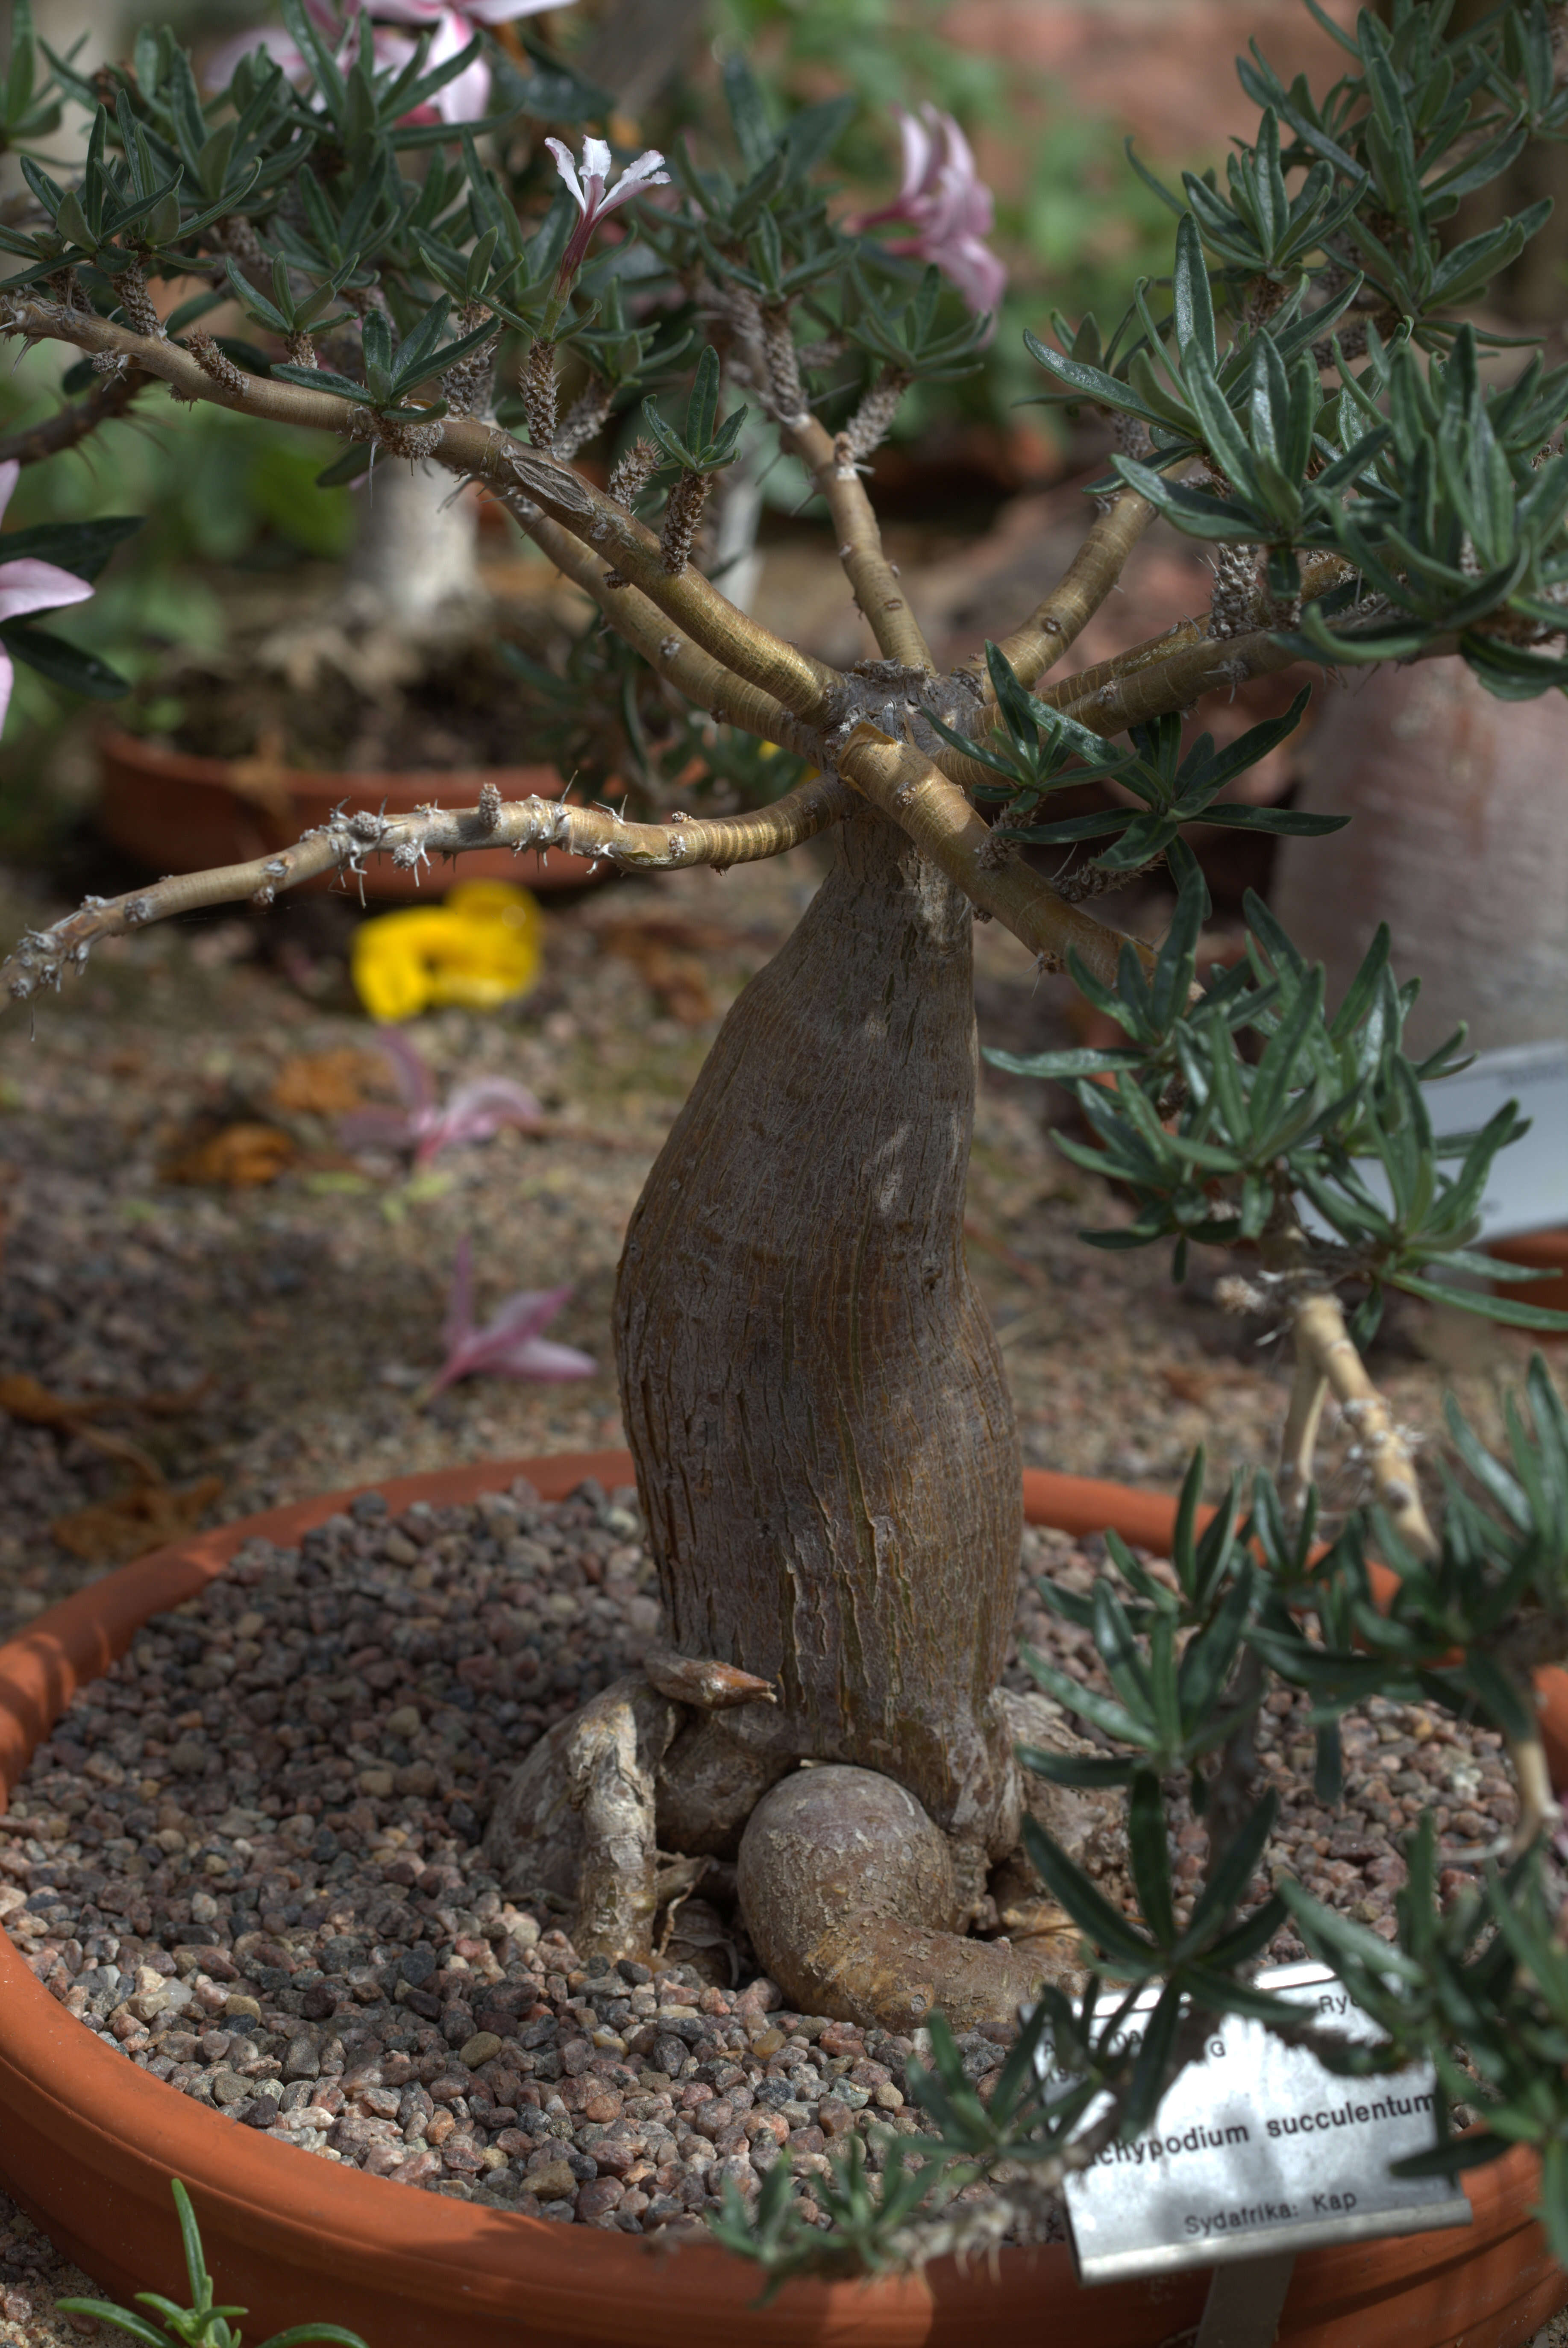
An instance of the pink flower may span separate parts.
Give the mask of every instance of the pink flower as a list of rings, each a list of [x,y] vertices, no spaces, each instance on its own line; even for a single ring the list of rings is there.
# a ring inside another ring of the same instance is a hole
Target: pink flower
[[[400,1029],[388,1025],[378,1030],[377,1042],[392,1066],[405,1105],[402,1108],[367,1108],[345,1115],[338,1122],[338,1138],[346,1148],[381,1145],[396,1148],[413,1147],[415,1169],[423,1169],[446,1148],[489,1138],[507,1126],[527,1130],[538,1125],[543,1115],[541,1104],[527,1089],[508,1077],[484,1076],[457,1086],[444,1104],[438,1104],[430,1074],[413,1044]]]
[[[415,39],[380,28],[389,24],[435,31],[426,67],[439,67],[469,46],[478,26],[494,26],[573,0],[368,0],[363,13],[375,22],[374,52],[377,66],[400,71],[414,55]],[[491,83],[490,68],[481,57],[436,93],[434,98],[403,118],[411,123],[476,121],[483,118],[489,106]],[[223,45],[211,58],[207,71],[210,87],[225,87],[241,55],[264,49],[293,80],[308,79],[309,67],[288,34],[270,28],[246,33]],[[359,10],[359,0],[347,0],[341,20],[319,0],[305,0],[313,18],[329,40],[341,40],[340,62],[346,63],[352,45],[348,36]]]
[[[379,25],[390,23],[436,31],[427,60],[428,69],[441,66],[470,44],[477,26],[490,26],[539,12],[558,0],[369,0],[369,12],[378,20],[374,46],[377,64],[400,69],[414,54],[414,40],[379,29]],[[410,123],[442,121],[454,124],[482,119],[489,107],[491,79],[489,65],[480,57],[436,93],[434,98],[405,118]]]
[[[559,173],[577,205],[582,217],[562,254],[559,274],[562,283],[573,277],[583,261],[597,223],[628,200],[654,186],[668,184],[668,174],[661,169],[664,158],[658,150],[646,150],[625,168],[614,188],[607,191],[606,183],[612,169],[612,150],[605,141],[590,136],[584,139],[581,179],[571,151],[563,142],[552,137],[545,141],[553,157]]]
[[[557,1315],[574,1292],[571,1283],[545,1292],[521,1292],[507,1299],[489,1324],[476,1329],[472,1318],[472,1249],[467,1235],[459,1243],[442,1334],[448,1357],[420,1397],[425,1403],[452,1383],[478,1375],[501,1375],[539,1382],[560,1382],[597,1375],[597,1362],[578,1350],[544,1340],[539,1333]]]
[[[292,83],[302,84],[309,79],[312,68],[292,35],[279,27],[266,26],[248,29],[222,43],[207,57],[201,69],[206,87],[213,91],[226,88],[242,57],[263,54],[280,67]],[[326,42],[337,44],[337,62],[346,67],[350,61],[346,23],[321,0],[304,0],[308,14]]]
[[[88,601],[94,592],[91,585],[53,563],[33,558],[22,557],[0,564],[0,623],[40,611],[50,610]],[[0,728],[4,724],[14,685],[14,666],[0,639]],[[0,465],[0,520],[4,516],[19,478],[20,463],[14,459]]]
[[[848,223],[855,232],[887,223],[908,224],[916,233],[887,246],[891,252],[936,264],[975,314],[995,312],[1006,284],[1006,266],[984,242],[994,226],[994,199],[988,186],[979,179],[973,153],[956,120],[927,103],[918,118],[898,108],[903,162],[903,181],[894,202]]]

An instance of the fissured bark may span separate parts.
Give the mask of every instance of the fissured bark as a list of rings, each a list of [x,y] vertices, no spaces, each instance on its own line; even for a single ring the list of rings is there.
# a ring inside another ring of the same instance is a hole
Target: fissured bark
[[[961,1896],[974,1897],[985,1861],[1016,1839],[1018,1792],[996,1692],[1013,1606],[1022,1521],[1016,1432],[995,1339],[964,1260],[963,1215],[976,1074],[969,907],[959,894],[870,809],[842,827],[832,869],[793,935],[735,1004],[649,1179],[629,1229],[616,1302],[617,1350],[626,1426],[675,1645],[775,1680],[780,1698],[696,1724],[666,1756],[660,1794],[660,1840],[677,1848],[728,1851],[759,1795],[800,1756],[860,1765],[903,1784],[954,1843]]]

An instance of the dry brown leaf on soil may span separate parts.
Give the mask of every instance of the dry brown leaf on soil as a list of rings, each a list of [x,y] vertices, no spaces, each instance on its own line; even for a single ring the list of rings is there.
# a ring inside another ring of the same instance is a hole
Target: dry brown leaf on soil
[[[235,1188],[256,1187],[272,1182],[294,1162],[299,1151],[294,1138],[281,1128],[258,1122],[241,1121],[190,1139],[163,1162],[162,1179],[183,1184]]]
[[[85,1422],[95,1420],[114,1411],[164,1417],[181,1415],[194,1408],[211,1384],[210,1378],[202,1378],[187,1389],[155,1393],[139,1397],[106,1395],[72,1399],[57,1395],[26,1373],[0,1377],[0,1410],[27,1424],[77,1431]]]
[[[1238,1384],[1250,1384],[1253,1373],[1238,1361],[1204,1365],[1181,1364],[1161,1365],[1160,1375],[1172,1395],[1179,1400],[1199,1406],[1207,1406],[1216,1386]]]
[[[685,1025],[702,1026],[715,1015],[715,1006],[699,953],[729,950],[742,942],[735,931],[678,917],[655,917],[604,924],[597,932],[604,950],[631,962],[663,1008]]]
[[[94,1503],[55,1520],[50,1529],[55,1541],[87,1564],[108,1565],[128,1562],[192,1532],[222,1490],[222,1479],[213,1475],[181,1490],[160,1483],[141,1482],[106,1501]]]
[[[120,1406],[111,1397],[74,1403],[51,1392],[28,1375],[18,1374],[0,1378],[0,1411],[23,1423],[73,1435],[102,1453],[128,1463],[142,1480],[161,1482],[161,1472],[148,1454],[129,1437],[106,1431],[89,1423],[107,1410]]]
[[[281,1114],[307,1114],[325,1117],[347,1113],[375,1099],[389,1097],[394,1089],[386,1058],[380,1054],[348,1046],[320,1053],[294,1056],[284,1062],[269,1092],[269,1107]]]

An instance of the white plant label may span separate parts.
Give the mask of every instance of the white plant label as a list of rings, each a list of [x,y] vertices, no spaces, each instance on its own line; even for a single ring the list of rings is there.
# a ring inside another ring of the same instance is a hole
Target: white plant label
[[[1109,2147],[1066,2185],[1066,2199],[1078,2274],[1085,2284],[1118,2281],[1358,2240],[1469,2224],[1471,2209],[1460,2186],[1444,2178],[1405,2180],[1389,2176],[1390,2164],[1432,2146],[1435,2079],[1429,2065],[1357,2080],[1329,2073],[1308,2049],[1288,2045],[1255,2023],[1233,2015],[1215,2026],[1205,2058],[1180,2074],[1148,2132]],[[1257,1985],[1315,2008],[1321,2023],[1348,2036],[1371,2039],[1378,2033],[1329,1971],[1315,1963],[1264,1972]],[[1159,1994],[1151,1989],[1128,2016],[1132,2039]]]
[[[1480,1210],[1483,1238],[1504,1238],[1568,1223],[1568,1041],[1521,1046],[1480,1054],[1461,1074],[1424,1089],[1428,1110],[1439,1133],[1477,1130],[1509,1100],[1516,1101],[1521,1114],[1532,1120],[1529,1133],[1495,1159]],[[1526,1282],[1507,1292],[1529,1300]]]
[[[1437,1136],[1477,1132],[1509,1101],[1532,1121],[1529,1132],[1495,1157],[1479,1213],[1481,1227],[1479,1243],[1568,1225],[1568,1040],[1511,1047],[1480,1054],[1461,1074],[1425,1086],[1422,1095]],[[1387,1178],[1377,1160],[1360,1159],[1356,1169],[1374,1196],[1386,1205],[1390,1195]],[[1304,1199],[1300,1203],[1305,1227],[1326,1236],[1328,1225]],[[1530,1301],[1530,1283],[1522,1282],[1503,1292]],[[1445,1160],[1445,1171],[1457,1171],[1457,1160]]]

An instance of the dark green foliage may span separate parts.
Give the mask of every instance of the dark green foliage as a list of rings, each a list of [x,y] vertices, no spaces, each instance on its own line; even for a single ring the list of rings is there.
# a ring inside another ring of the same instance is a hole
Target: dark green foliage
[[[1131,748],[1121,750],[1025,690],[994,644],[986,644],[986,660],[996,697],[997,726],[988,741],[973,745],[936,716],[930,720],[941,737],[1003,778],[995,785],[975,787],[975,798],[1006,801],[996,819],[1009,839],[1020,843],[1067,845],[1109,837],[1114,845],[1096,851],[1089,861],[1103,872],[1131,873],[1164,858],[1179,877],[1191,877],[1197,870],[1181,836],[1182,825],[1201,819],[1225,828],[1316,837],[1342,828],[1345,819],[1239,804],[1214,805],[1220,792],[1292,733],[1305,710],[1310,688],[1304,688],[1284,715],[1254,726],[1219,753],[1206,735],[1183,754],[1181,720],[1176,713],[1130,729]],[[1050,793],[1111,778],[1143,804],[1144,814],[1115,807],[1047,822],[1032,819]]]
[[[1552,23],[1542,0],[1497,9],[1468,32],[1450,32],[1451,6],[1398,0],[1390,24],[1366,9],[1350,36],[1323,19],[1355,67],[1319,101],[1300,77],[1287,90],[1259,54],[1239,62],[1243,84],[1263,110],[1256,139],[1230,158],[1224,193],[1214,172],[1184,176],[1184,201],[1161,190],[1179,218],[1169,314],[1159,315],[1145,286],[1107,346],[1094,320],[1029,347],[1056,381],[1049,398],[1088,398],[1137,420],[1150,435],[1148,453],[1118,457],[1116,469],[1190,536],[1267,548],[1273,592],[1295,597],[1303,553],[1340,556],[1346,570],[1281,639],[1303,657],[1329,663],[1409,656],[1440,638],[1450,640],[1491,692],[1525,698],[1568,681],[1561,644],[1567,572],[1568,461],[1548,451],[1568,406],[1568,376],[1532,359],[1511,385],[1482,386],[1476,357],[1483,335],[1462,317],[1547,219],[1545,201],[1456,244],[1441,234],[1460,202],[1507,170],[1529,137],[1563,137],[1568,115],[1549,67]],[[1208,479],[1171,478],[1194,454],[1204,458]],[[1227,303],[1233,331],[1221,338],[1213,292]]]
[[[1149,974],[1130,944],[1123,949],[1115,992],[1076,965],[1079,989],[1129,1035],[1127,1046],[1026,1056],[987,1052],[995,1066],[1070,1085],[1100,1147],[1057,1136],[1063,1154],[1128,1186],[1140,1211],[1134,1223],[1082,1236],[1100,1247],[1132,1248],[1164,1238],[1225,1245],[1300,1224],[1299,1263],[1330,1281],[1366,1282],[1369,1300],[1362,1326],[1372,1326],[1383,1289],[1391,1286],[1526,1327],[1568,1327],[1563,1314],[1444,1280],[1443,1273],[1513,1279],[1514,1272],[1472,1251],[1480,1203],[1496,1154],[1528,1128],[1511,1104],[1475,1134],[1435,1133],[1427,1089],[1461,1065],[1462,1032],[1418,1063],[1403,1051],[1402,1032],[1417,990],[1397,984],[1388,967],[1388,933],[1380,931],[1344,1002],[1331,1014],[1324,1002],[1322,968],[1309,968],[1259,898],[1247,896],[1248,958],[1192,992],[1205,893],[1195,870],[1184,876],[1175,920]]]
[[[1226,1753],[1275,1685],[1306,1688],[1319,1732],[1321,1797],[1337,1799],[1337,1717],[1368,1697],[1433,1697],[1512,1736],[1530,1734],[1529,1668],[1568,1652],[1568,1414],[1539,1359],[1528,1378],[1529,1422],[1511,1405],[1507,1467],[1452,1413],[1457,1458],[1439,1557],[1413,1559],[1380,1516],[1356,1514],[1326,1550],[1316,1537],[1315,1504],[1292,1520],[1264,1474],[1243,1514],[1234,1485],[1201,1531],[1202,1452],[1185,1478],[1171,1554],[1175,1590],[1109,1534],[1109,1571],[1087,1596],[1042,1581],[1039,1593],[1057,1612],[1089,1631],[1116,1695],[1101,1697],[1032,1655],[1025,1657],[1043,1688],[1115,1749],[1089,1757],[1020,1749],[1025,1764],[1061,1784],[1128,1786],[1128,1845],[1137,1910],[1130,1916],[1032,1822],[1024,1833],[1044,1886],[1078,1926],[1095,1969],[1078,2002],[1048,1989],[1027,2019],[987,2105],[979,2100],[940,2016],[913,2090],[942,2134],[890,2155],[880,2206],[853,2148],[820,2199],[830,2227],[813,2227],[791,2203],[787,2164],[775,2168],[753,2213],[733,2195],[717,2227],[721,2239],[759,2261],[774,2284],[806,2268],[877,2267],[908,2252],[915,2219],[929,2233],[954,2189],[980,2176],[1058,2179],[1067,2168],[1149,2127],[1171,2080],[1220,2017],[1235,2013],[1310,2044],[1332,2071],[1366,2076],[1429,2061],[1439,2075],[1437,2141],[1405,2173],[1458,2171],[1527,2142],[1542,2153],[1543,2212],[1558,2255],[1568,2255],[1568,1972],[1540,1844],[1441,1904],[1431,1815],[1409,1840],[1393,1941],[1318,1904],[1285,1872],[1263,1884],[1274,1797],[1253,1804],[1217,1849],[1185,1925],[1178,1921],[1164,1785],[1186,1776],[1199,1816],[1210,1816]],[[1252,1983],[1256,1962],[1287,1918],[1378,2027],[1375,2038],[1353,2041],[1315,2026],[1301,2008]],[[1387,1613],[1373,1605],[1366,1560],[1369,1539],[1400,1580]],[[1158,1990],[1135,2034],[1123,2028],[1134,1996]],[[1462,2102],[1473,2115],[1467,2133],[1452,2135],[1449,2114]]]
[[[681,430],[678,434],[663,417],[650,400],[644,403],[644,418],[655,440],[671,463],[691,473],[717,472],[733,460],[748,409],[742,406],[720,425],[717,419],[720,374],[717,352],[709,344],[702,352]]]

